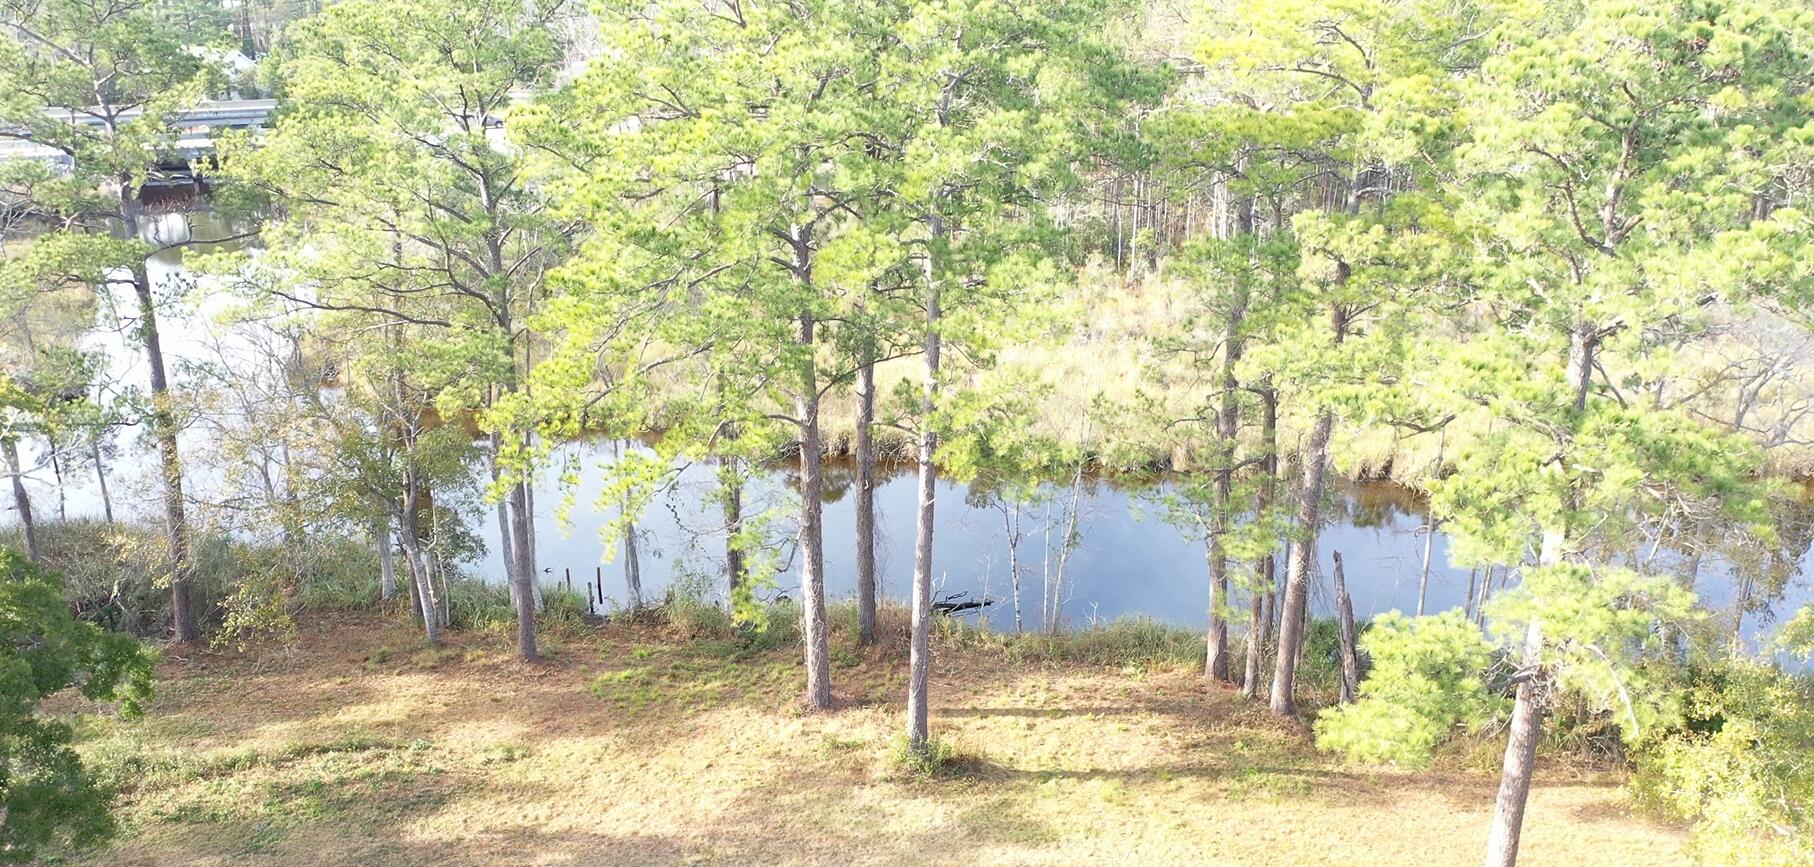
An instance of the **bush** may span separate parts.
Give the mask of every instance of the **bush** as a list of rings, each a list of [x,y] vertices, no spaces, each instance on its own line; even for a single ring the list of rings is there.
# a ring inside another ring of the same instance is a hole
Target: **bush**
[[[444,589],[447,596],[446,604],[451,628],[476,631],[482,631],[515,627],[516,614],[509,587],[501,583],[492,583],[465,577],[449,579]]]
[[[923,753],[910,748],[908,739],[903,735],[897,737],[891,742],[890,763],[897,770],[908,776],[921,780],[930,779],[953,767],[956,751],[950,743],[935,735],[929,735]]]
[[[290,629],[290,616],[296,609],[361,610],[377,606],[380,589],[377,555],[369,546],[348,538],[312,537],[295,552],[280,546],[239,541],[218,533],[198,533],[192,541],[191,601],[204,627],[215,633],[215,641],[244,642],[255,636]],[[167,542],[161,528],[88,519],[42,522],[37,529],[46,565],[61,577],[63,594],[80,617],[110,630],[146,637],[163,635],[168,632],[170,596]]]
[[[108,629],[142,636],[157,636],[168,632],[170,596],[167,541],[161,529],[87,519],[43,522],[38,525],[38,538],[47,570],[61,576],[63,594],[80,617]],[[206,626],[218,625],[222,601],[234,586],[241,571],[235,544],[221,535],[199,535],[191,541],[192,570],[190,585],[191,602]]]
[[[72,687],[91,700],[121,700],[123,713],[137,714],[141,701],[150,694],[152,657],[134,638],[102,630],[72,617],[62,595],[61,581],[26,562],[17,552],[0,548],[0,862],[26,862],[47,846],[83,847],[105,841],[116,829],[109,809],[110,793],[97,783],[70,746],[72,731],[65,723],[36,716],[35,709],[42,698]]]
[[[708,641],[720,643],[727,652],[735,654],[755,653],[798,644],[801,639],[800,629],[801,607],[787,598],[773,601],[749,600],[735,615],[713,600],[710,581],[699,577],[683,578],[671,586],[658,612],[682,640],[700,642]],[[840,619],[837,606],[829,606],[828,621],[834,623]]]
[[[1729,659],[1690,671],[1680,707],[1684,724],[1641,741],[1635,751],[1634,794],[1641,805],[1693,824],[1695,854],[1707,863],[1748,867],[1787,867],[1814,864],[1814,687],[1805,676],[1792,676],[1753,660]]]
[[[1314,728],[1319,748],[1340,752],[1354,760],[1422,766],[1428,764],[1435,749],[1461,724],[1477,724],[1499,712],[1504,700],[1490,692],[1483,677],[1492,659],[1491,649],[1480,632],[1461,612],[1452,610],[1431,617],[1407,618],[1394,611],[1378,617],[1360,642],[1374,662],[1370,676],[1361,684],[1359,701],[1327,710],[1317,718]]]

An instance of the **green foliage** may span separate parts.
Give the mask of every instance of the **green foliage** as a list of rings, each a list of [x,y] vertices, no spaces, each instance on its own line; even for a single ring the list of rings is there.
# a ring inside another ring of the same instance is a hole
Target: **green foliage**
[[[1814,605],[1808,605],[1796,612],[1781,628],[1772,643],[1775,648],[1805,661],[1814,661]]]
[[[197,536],[192,543],[192,598],[201,621],[215,630],[210,640],[222,645],[246,646],[291,632],[297,611],[352,611],[373,609],[380,599],[376,554],[358,539],[316,537],[298,549],[209,533]],[[161,528],[90,520],[44,521],[38,528],[45,564],[60,576],[63,596],[79,617],[109,630],[144,636],[160,635],[168,624],[168,567],[165,537]]]
[[[914,750],[905,736],[898,736],[890,742],[889,760],[892,767],[898,772],[910,778],[923,781],[947,774],[955,769],[954,760],[958,755],[954,746],[948,741],[936,735],[929,735],[922,750]]]
[[[107,793],[94,780],[70,746],[72,731],[64,722],[36,717],[34,711],[42,698],[72,688],[89,700],[118,700],[123,714],[136,715],[151,692],[152,656],[132,637],[107,632],[71,616],[56,578],[40,571],[15,551],[0,548],[0,862],[27,862],[48,845],[83,847],[104,841],[115,831]]]
[[[1494,634],[1509,647],[1520,643],[1532,619],[1541,621],[1545,640],[1537,662],[1553,676],[1555,686],[1584,699],[1593,710],[1610,711],[1627,741],[1638,739],[1653,726],[1674,720],[1668,680],[1646,663],[1666,652],[1665,626],[1678,627],[1701,617],[1694,595],[1668,576],[1644,575],[1633,570],[1611,567],[1594,569],[1577,563],[1526,570],[1521,584],[1488,605]]]
[[[1038,661],[1048,663],[1081,663],[1126,668],[1185,667],[1202,662],[1202,635],[1196,631],[1167,625],[1148,617],[1127,617],[1057,633],[1038,632],[1001,636],[1010,657],[1018,661]]]
[[[795,645],[799,640],[799,606],[791,601],[766,602],[752,598],[729,609],[711,599],[709,582],[695,579],[679,581],[670,589],[659,611],[668,625],[686,640],[716,645],[728,655],[740,656]]]
[[[1489,691],[1485,676],[1492,659],[1492,649],[1476,627],[1460,611],[1450,610],[1431,617],[1409,618],[1394,611],[1376,618],[1359,643],[1372,662],[1371,672],[1361,684],[1359,701],[1326,710],[1318,716],[1314,727],[1319,748],[1337,751],[1356,761],[1397,763],[1417,767],[1428,765],[1435,750],[1460,727],[1477,727],[1502,712],[1504,701]]]
[[[1814,863],[1814,687],[1805,676],[1794,676],[1755,661],[1733,658],[1690,669],[1679,709],[1686,725],[1654,733],[1639,743],[1631,786],[1640,802],[1694,825],[1693,851],[1704,863],[1737,867],[1786,867]]]
[[[509,587],[503,584],[473,580],[448,581],[445,592],[450,626],[458,629],[478,631],[495,631],[514,627],[516,615]]]

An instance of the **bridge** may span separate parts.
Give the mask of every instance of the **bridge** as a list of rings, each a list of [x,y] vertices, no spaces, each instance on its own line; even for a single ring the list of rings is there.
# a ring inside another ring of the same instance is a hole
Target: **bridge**
[[[177,114],[172,124],[177,134],[167,155],[173,163],[186,164],[213,153],[215,132],[224,129],[258,129],[265,125],[277,104],[275,99],[238,100],[206,101]],[[48,161],[62,168],[69,168],[69,157],[61,151],[29,141],[0,138],[0,159],[35,159]],[[92,110],[57,108],[46,110],[46,117],[72,125],[96,128],[104,126],[106,121]],[[142,109],[128,109],[115,116],[116,121],[128,121],[142,116]]]

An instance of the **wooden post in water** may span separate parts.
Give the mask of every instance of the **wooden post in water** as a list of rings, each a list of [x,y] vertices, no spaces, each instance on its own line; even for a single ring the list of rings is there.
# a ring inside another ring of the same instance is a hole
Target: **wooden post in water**
[[[1356,632],[1351,601],[1345,587],[1342,557],[1338,551],[1333,553],[1334,565],[1333,580],[1339,619],[1339,653],[1342,673],[1341,698],[1342,703],[1352,703],[1357,699],[1359,678],[1358,661],[1356,646]]]

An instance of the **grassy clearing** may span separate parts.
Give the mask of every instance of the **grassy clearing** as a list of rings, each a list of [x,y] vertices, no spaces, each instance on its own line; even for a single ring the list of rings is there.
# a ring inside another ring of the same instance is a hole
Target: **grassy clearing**
[[[1492,749],[1462,747],[1428,773],[1344,766],[1309,749],[1305,735],[1194,675],[1195,651],[1151,625],[1131,624],[1072,639],[1020,639],[949,630],[938,638],[933,716],[940,761],[920,768],[897,758],[905,668],[898,644],[857,652],[839,628],[834,679],[842,710],[825,715],[802,712],[794,647],[712,627],[695,611],[690,621],[645,620],[550,635],[551,662],[531,668],[513,660],[502,636],[462,633],[442,649],[423,649],[406,623],[368,614],[305,620],[293,645],[255,655],[209,654],[165,659],[160,694],[145,720],[85,724],[81,749],[121,789],[124,832],[115,847],[69,860],[94,865],[877,863],[955,861],[995,864],[1105,862],[1254,864],[1467,863],[1478,858],[1490,812]],[[1552,764],[1541,772],[1526,825],[1525,864],[1578,863],[1584,852],[1620,865],[1684,863],[1681,834],[1629,816],[1617,779]],[[886,614],[883,633],[894,643],[905,626],[899,611]]]

